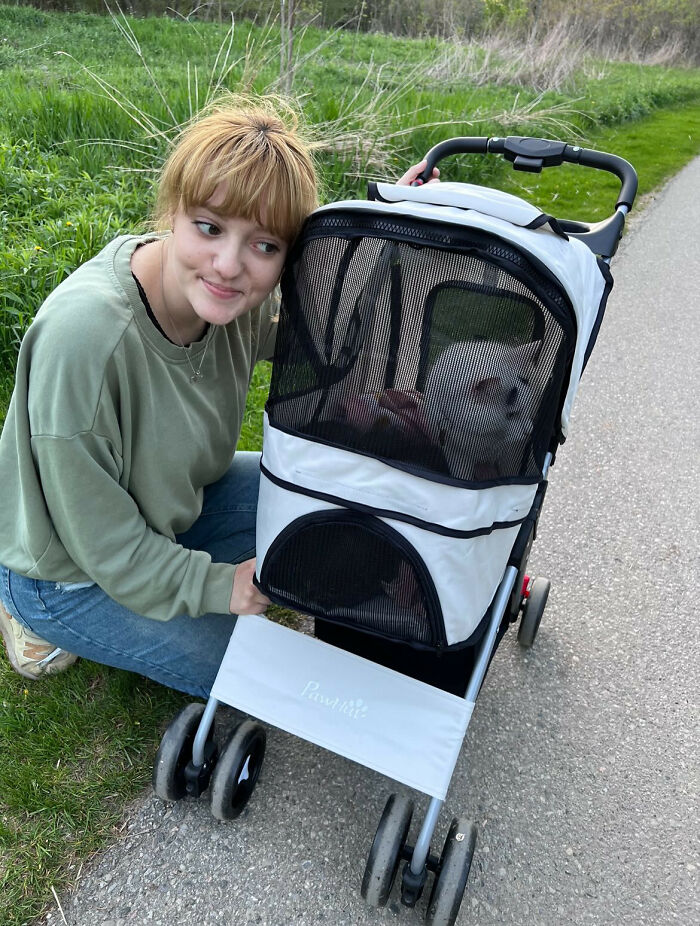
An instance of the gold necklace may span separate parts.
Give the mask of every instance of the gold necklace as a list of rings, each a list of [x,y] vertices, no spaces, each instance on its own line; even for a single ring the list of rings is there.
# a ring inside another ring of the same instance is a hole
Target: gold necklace
[[[165,239],[162,239],[160,253],[160,270],[161,296],[164,309],[172,328],[175,333],[182,348],[192,373],[190,377],[190,382],[195,384],[203,380],[202,368],[210,342],[213,336],[213,326],[209,325],[209,330],[203,352],[200,359],[199,365],[196,369],[192,362],[191,358],[177,327],[168,308],[164,288],[164,262],[163,255],[165,244]]]

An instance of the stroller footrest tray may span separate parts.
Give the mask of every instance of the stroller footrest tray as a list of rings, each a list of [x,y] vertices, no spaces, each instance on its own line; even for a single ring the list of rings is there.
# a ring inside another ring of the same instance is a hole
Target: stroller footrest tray
[[[444,800],[475,704],[306,635],[275,624],[260,616],[239,616],[211,693],[212,697],[308,741],[361,764],[432,797]]]

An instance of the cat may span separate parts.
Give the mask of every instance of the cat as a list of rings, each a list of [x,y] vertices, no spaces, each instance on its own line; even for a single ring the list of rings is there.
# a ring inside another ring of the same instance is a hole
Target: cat
[[[433,438],[442,448],[450,474],[459,479],[486,480],[517,475],[520,462],[533,429],[533,417],[539,403],[538,391],[532,382],[541,347],[541,340],[513,346],[502,342],[470,340],[454,343],[440,354],[428,374],[423,397],[423,413],[430,426]]]

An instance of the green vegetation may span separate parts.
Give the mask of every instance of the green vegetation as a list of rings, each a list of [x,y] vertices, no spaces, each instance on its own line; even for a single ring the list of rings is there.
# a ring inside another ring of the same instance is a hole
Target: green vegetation
[[[0,276],[0,421],[7,409],[18,342],[44,297],[63,278],[119,232],[141,228],[149,213],[154,172],[177,125],[204,102],[211,85],[262,91],[276,84],[279,55],[274,29],[242,22],[228,39],[226,25],[157,19],[130,22],[135,34],[130,45],[108,18],[81,13],[61,16],[22,6],[0,6]],[[641,195],[654,190],[700,150],[700,71],[600,60],[561,41],[544,56],[485,39],[482,47],[431,38],[404,40],[353,31],[330,33],[310,28],[297,38],[294,90],[311,130],[321,141],[319,157],[328,200],[362,194],[367,177],[397,176],[436,142],[455,134],[537,134],[563,137],[626,156],[639,170]],[[146,787],[160,730],[184,699],[140,678],[85,663],[46,683],[27,684],[0,659],[0,922],[12,926],[28,922],[75,877],[81,861],[111,837],[125,801]],[[443,176],[490,184],[527,196],[555,215],[595,220],[609,212],[618,184],[595,171],[561,167],[537,177],[513,172],[497,159],[473,157],[443,164]],[[249,450],[260,446],[260,420],[269,380],[269,365],[260,365],[253,382],[240,446]]]
[[[59,890],[68,878],[76,876],[79,863],[115,836],[125,801],[144,788],[149,777],[148,762],[162,727],[184,702],[183,697],[133,675],[82,662],[64,674],[39,683],[25,682],[2,662],[0,669],[0,741],[3,757],[0,767],[0,921],[8,926],[24,923],[36,916],[51,897],[50,885]]]
[[[62,278],[117,233],[142,226],[151,204],[153,173],[176,126],[198,109],[217,86],[264,90],[277,85],[278,55],[274,29],[243,22],[228,34],[226,25],[157,19],[117,22],[127,33],[122,37],[111,19],[88,14],[56,15],[25,7],[0,7],[4,39],[0,47],[0,82],[4,104],[0,117],[0,262],[0,369],[11,376],[19,340],[44,297]],[[297,36],[295,89],[311,131],[322,141],[319,158],[329,198],[361,194],[367,176],[395,176],[436,142],[451,134],[526,134],[573,137],[589,143],[602,128],[640,119],[664,107],[693,104],[700,98],[700,71],[598,61],[558,39],[544,59],[533,47],[493,45],[484,50],[435,39],[399,40],[381,34],[325,33],[311,27]],[[494,159],[471,158],[451,168],[470,181],[502,183],[506,168]],[[108,63],[102,51],[110,47]]]

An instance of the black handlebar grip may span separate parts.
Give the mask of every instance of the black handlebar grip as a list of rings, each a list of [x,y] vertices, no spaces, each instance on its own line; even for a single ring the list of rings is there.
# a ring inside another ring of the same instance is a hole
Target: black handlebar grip
[[[511,158],[519,152],[524,156],[542,159],[537,171],[543,167],[554,166],[564,161],[611,172],[619,178],[622,184],[616,207],[623,205],[631,209],[636,196],[638,183],[636,171],[628,161],[615,155],[549,140],[519,137],[494,138],[482,137],[458,137],[436,144],[426,155],[426,167],[412,185],[419,185],[428,181],[436,164],[444,157],[460,154],[510,154]]]
[[[429,150],[425,159],[427,163],[426,168],[411,185],[419,185],[431,179],[433,170],[439,160],[447,156],[465,153],[478,153],[483,154],[488,153],[488,137],[457,137],[439,143]]]
[[[622,184],[616,207],[623,205],[631,209],[637,193],[638,183],[637,173],[630,163],[621,157],[603,152],[583,148],[577,149],[567,145],[567,152],[578,153],[578,157],[565,158],[587,167],[601,169],[614,174],[619,178]]]

